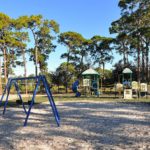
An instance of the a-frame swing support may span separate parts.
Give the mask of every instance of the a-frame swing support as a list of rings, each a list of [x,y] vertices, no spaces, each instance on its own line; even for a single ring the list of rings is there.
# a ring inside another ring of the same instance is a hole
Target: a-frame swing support
[[[27,124],[28,119],[31,112],[31,109],[34,103],[36,94],[39,86],[40,84],[40,82],[42,82],[44,86],[48,99],[52,108],[53,113],[55,118],[55,120],[58,126],[60,126],[60,119],[55,103],[47,81],[45,76],[43,75],[39,75],[41,76],[32,77],[16,78],[9,78],[6,86],[5,87],[4,91],[0,100],[0,105],[1,105],[5,95],[6,93],[6,99],[4,105],[3,116],[5,113],[8,102],[9,95],[10,91],[12,85],[14,84],[15,88],[20,99],[22,103],[23,108],[26,115],[25,122],[24,121],[24,126],[28,125]],[[26,110],[25,106],[22,99],[19,88],[17,82],[17,81],[21,80],[19,81],[26,80],[32,80],[30,79],[34,79],[36,80],[36,84],[33,94],[30,105],[29,106],[28,110]]]

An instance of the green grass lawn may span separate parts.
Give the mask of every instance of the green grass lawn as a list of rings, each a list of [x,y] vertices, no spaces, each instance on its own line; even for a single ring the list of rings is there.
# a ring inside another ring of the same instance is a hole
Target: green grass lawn
[[[70,102],[68,101],[74,102],[85,101],[89,101],[104,102],[122,102],[126,103],[126,102],[130,103],[128,102],[135,103],[133,102],[138,103],[149,103],[150,105],[150,98],[146,98],[148,99],[144,98],[136,99],[126,100],[117,98],[113,98],[109,97],[111,98],[99,97],[81,97],[77,98],[73,96],[67,95],[55,95],[54,98],[55,101],[58,102],[65,101]],[[35,104],[43,103],[44,102],[48,102],[48,98],[45,96],[37,96],[35,100]],[[9,100],[8,106],[16,106],[16,99],[12,100]],[[26,103],[24,104],[28,104],[28,100],[31,100],[31,96],[30,98],[23,98],[23,101]],[[3,107],[4,103],[4,101],[2,104]]]

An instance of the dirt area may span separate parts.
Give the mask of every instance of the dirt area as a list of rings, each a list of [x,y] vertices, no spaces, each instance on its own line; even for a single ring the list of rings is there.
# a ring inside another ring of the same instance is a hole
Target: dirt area
[[[135,149],[146,150],[150,149],[150,105],[141,103],[126,103],[104,102],[93,102],[57,102],[57,107],[60,113],[61,119],[61,126],[57,128],[54,118],[52,114],[51,109],[48,104],[35,105],[29,118],[27,127],[23,127],[25,115],[21,106],[19,107],[11,107],[7,108],[5,116],[0,115],[0,150],[13,150],[11,149],[20,150],[73,150],[93,150],[98,149],[113,150],[128,149],[126,150]],[[0,107],[0,112],[2,112],[2,107]]]

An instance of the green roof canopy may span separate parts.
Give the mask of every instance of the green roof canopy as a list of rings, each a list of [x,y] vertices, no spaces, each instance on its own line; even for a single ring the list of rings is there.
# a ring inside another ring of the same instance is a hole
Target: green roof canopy
[[[91,68],[88,69],[81,74],[84,75],[98,75],[99,77],[99,73],[93,69]]]
[[[132,74],[133,73],[129,68],[125,68],[122,73],[125,74]]]

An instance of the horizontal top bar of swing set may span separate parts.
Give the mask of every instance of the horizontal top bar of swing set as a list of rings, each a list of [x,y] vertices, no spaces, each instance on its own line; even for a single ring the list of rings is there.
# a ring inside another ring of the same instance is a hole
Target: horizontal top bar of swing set
[[[14,78],[10,78],[8,79],[13,81],[14,80],[25,80],[38,79],[42,77],[46,77],[43,75],[39,75],[41,76],[29,77],[24,77]]]

